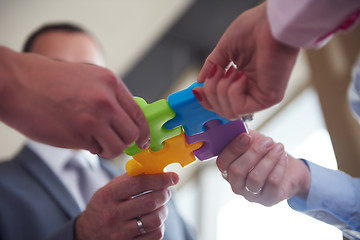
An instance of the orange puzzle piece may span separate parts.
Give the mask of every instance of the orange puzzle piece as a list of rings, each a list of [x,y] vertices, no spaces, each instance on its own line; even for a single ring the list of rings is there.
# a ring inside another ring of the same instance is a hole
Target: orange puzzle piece
[[[148,148],[137,154],[133,156],[133,159],[129,160],[126,164],[126,169],[127,173],[131,176],[136,176],[142,174],[153,174],[160,173],[164,172],[164,168],[170,164],[175,163],[179,163],[183,168],[196,160],[193,151],[200,148],[204,142],[197,142],[193,144],[189,145],[186,141],[184,131],[180,134],[167,140],[166,139],[164,148],[158,151],[153,151]]]

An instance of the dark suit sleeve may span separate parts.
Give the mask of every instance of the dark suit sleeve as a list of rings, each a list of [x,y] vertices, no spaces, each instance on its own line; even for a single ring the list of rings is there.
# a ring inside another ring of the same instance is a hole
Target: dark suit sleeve
[[[57,231],[50,236],[45,239],[47,240],[73,240],[74,238],[75,226],[75,222],[77,218],[76,218],[69,221],[64,225]]]

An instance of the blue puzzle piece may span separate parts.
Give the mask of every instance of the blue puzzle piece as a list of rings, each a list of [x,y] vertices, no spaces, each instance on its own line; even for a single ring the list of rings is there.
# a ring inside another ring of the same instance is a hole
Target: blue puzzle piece
[[[186,134],[191,135],[197,134],[205,131],[204,124],[210,120],[216,119],[221,120],[222,124],[226,124],[230,122],[229,120],[220,116],[216,113],[208,110],[203,107],[193,94],[192,89],[198,86],[203,86],[203,84],[198,84],[196,82],[184,90],[172,94],[168,97],[168,101],[171,108],[176,112],[176,116],[172,119],[165,123],[164,126],[169,129],[173,129],[177,127],[182,125]]]

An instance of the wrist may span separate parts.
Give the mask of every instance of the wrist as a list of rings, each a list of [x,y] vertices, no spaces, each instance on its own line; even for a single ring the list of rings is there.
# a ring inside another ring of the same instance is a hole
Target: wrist
[[[307,199],[311,183],[311,173],[309,168],[305,160],[301,159],[296,159],[298,160],[299,168],[299,172],[301,173],[300,182],[300,188],[296,196],[305,200]]]

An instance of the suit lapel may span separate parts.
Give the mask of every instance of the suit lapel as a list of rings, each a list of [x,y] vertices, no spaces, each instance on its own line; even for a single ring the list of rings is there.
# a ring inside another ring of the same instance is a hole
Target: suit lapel
[[[82,212],[74,199],[70,193],[64,185],[45,163],[32,151],[28,148],[24,147],[22,151],[16,157],[13,161],[16,161],[27,170],[32,177],[37,181],[64,212],[69,218],[74,218]]]

